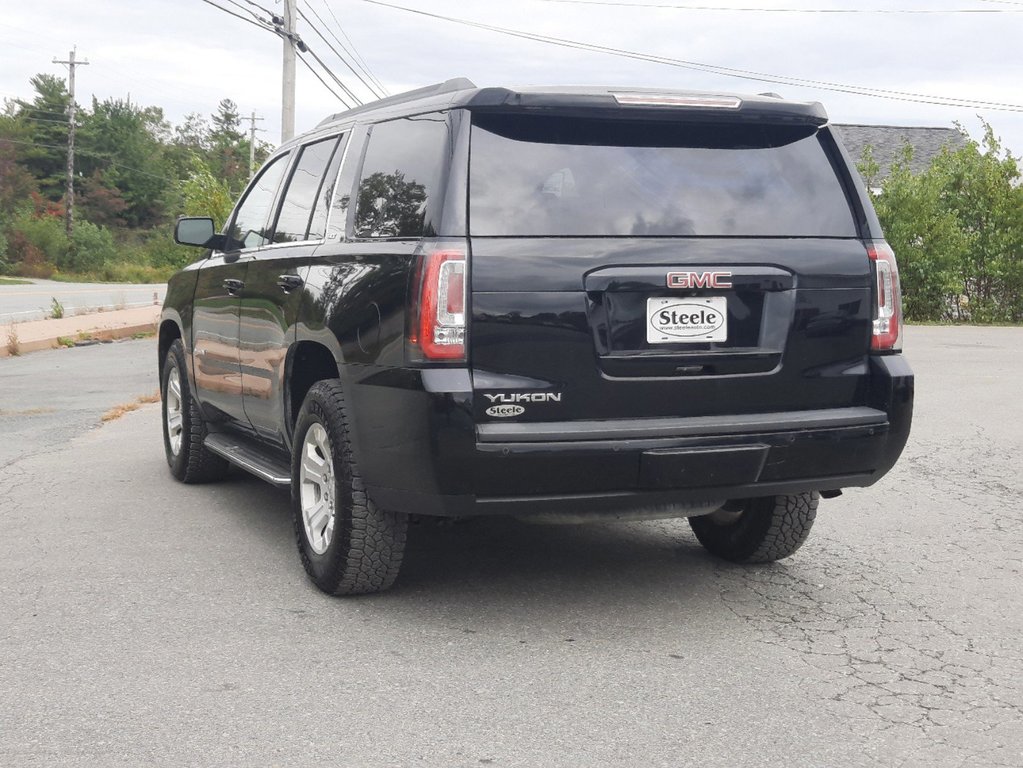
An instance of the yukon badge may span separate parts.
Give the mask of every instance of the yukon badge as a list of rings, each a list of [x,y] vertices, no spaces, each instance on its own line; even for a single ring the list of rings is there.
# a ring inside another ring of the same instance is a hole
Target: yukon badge
[[[507,393],[493,394],[485,393],[485,397],[493,404],[484,411],[488,416],[503,417],[518,416],[525,412],[525,408],[519,403],[561,403],[562,393],[540,392],[532,392],[530,393]]]
[[[667,273],[666,279],[667,287],[684,289],[705,288],[723,289],[732,287],[731,278],[733,274],[729,271],[678,271]]]

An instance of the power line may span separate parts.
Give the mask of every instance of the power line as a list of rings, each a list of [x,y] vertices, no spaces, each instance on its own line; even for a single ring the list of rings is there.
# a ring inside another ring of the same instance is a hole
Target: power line
[[[1023,105],[957,97],[950,97],[807,79],[748,70],[679,59],[527,32],[442,15],[405,7],[378,0],[360,0],[366,3],[523,39],[579,50],[594,52],[730,77],[768,83],[804,87],[876,98],[951,107],[988,109],[996,111],[1023,112]]]
[[[236,18],[265,30],[274,31],[273,27],[255,21],[230,10],[210,0],[201,0],[201,1],[230,15]]]
[[[259,23],[268,25],[272,23],[269,18],[265,18],[256,13],[235,0],[221,0],[222,2],[226,2],[240,9],[241,11],[250,15]],[[272,17],[272,13],[267,11],[268,15]],[[254,3],[250,3],[250,5],[255,5]]]
[[[382,94],[377,91],[376,87],[365,79],[353,66],[331,43],[316,26],[310,20],[299,7],[299,15],[303,19],[324,42],[337,57],[376,98],[382,98]],[[327,28],[322,19],[308,3],[304,3],[308,9],[323,26]],[[327,32],[331,34],[340,46],[344,48],[343,44],[328,28]]]
[[[243,0],[248,5],[254,7],[266,13],[271,16],[274,15],[272,11],[261,5],[260,5],[252,0]]]
[[[611,0],[534,0],[542,2],[577,5],[679,10],[724,12],[783,13],[824,14],[978,14],[1023,13],[1023,10],[975,8],[951,9],[902,9],[880,8],[789,8],[735,7],[692,5],[669,3],[639,2],[618,2]],[[1002,2],[1015,5],[1023,5],[1023,3],[1011,3],[1006,0],[981,0],[989,2]]]
[[[13,118],[18,119],[38,122],[51,123],[65,125],[69,125],[69,120],[60,120],[44,118],[37,118],[20,115],[18,115]],[[81,123],[77,125],[81,128]]]
[[[306,46],[306,52],[312,57],[337,85],[347,97],[357,105],[361,105],[363,102],[344,84],[312,49]]]
[[[321,39],[327,46],[346,66],[350,70],[366,85],[365,81],[358,74],[333,46],[330,42],[315,25],[310,22],[300,8],[298,11],[299,15]],[[322,61],[313,53],[314,58],[324,67],[335,81],[350,98],[360,104],[363,102],[330,71]],[[375,96],[375,92],[370,88],[371,93]]]
[[[354,58],[366,74],[376,85],[384,95],[390,95],[387,89],[371,70],[367,62],[361,55],[351,39],[344,30],[336,16],[326,0],[321,0],[325,8],[330,15],[343,38],[348,42],[349,46],[345,51],[350,51]]]
[[[21,110],[22,111],[10,116],[15,119],[22,117],[22,112],[29,112],[37,114],[66,117],[67,112],[58,112],[38,109],[31,105],[21,100],[19,96],[13,100],[21,106]]]
[[[284,14],[280,17],[252,0],[243,0],[246,4],[269,14],[270,19],[265,19],[235,0],[223,0],[240,9],[254,18],[254,20],[210,0],[201,0],[205,3],[245,22],[274,33],[285,40],[284,63],[282,76],[284,82],[282,112],[282,140],[286,141],[291,138],[294,128],[294,62],[297,57],[332,95],[348,108],[353,107],[345,98],[336,92],[300,53],[309,53],[351,100],[358,104],[362,103],[330,69],[301,39],[294,29],[296,0],[284,0]],[[314,31],[330,46],[329,42],[314,26]]]
[[[350,37],[346,34],[337,17],[326,1],[322,0],[324,8],[333,20],[338,32],[347,42],[347,46],[321,17],[312,6],[309,0],[304,0],[307,8],[325,28],[351,60],[366,76],[370,80],[369,84],[352,68],[351,64],[346,63],[353,72],[377,98],[383,98],[386,94],[386,90],[369,68],[367,64],[356,48]]]
[[[175,179],[145,171],[110,160],[110,156],[104,153],[91,150],[86,150],[78,149],[77,154],[83,155],[99,159],[105,161],[107,165],[132,171],[149,177],[177,183],[183,180]],[[61,150],[67,149],[62,145],[45,144],[37,142],[0,138],[0,145],[5,144],[13,144]]]
[[[352,105],[347,102],[344,98],[331,88],[331,87],[313,68],[305,59],[301,54],[297,57],[306,67],[321,83],[331,95],[338,99],[346,108],[351,109]]]

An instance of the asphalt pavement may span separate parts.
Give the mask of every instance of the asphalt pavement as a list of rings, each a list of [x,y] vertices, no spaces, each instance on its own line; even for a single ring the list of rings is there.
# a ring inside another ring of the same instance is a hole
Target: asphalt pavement
[[[32,279],[28,285],[0,285],[0,324],[37,320],[51,316],[54,298],[61,304],[65,315],[96,311],[100,309],[110,310],[152,305],[163,302],[166,292],[166,284],[78,283]]]
[[[38,453],[63,450],[75,438],[100,424],[103,414],[116,406],[126,404],[159,391],[156,338],[121,341],[67,349],[46,350],[23,356],[0,358],[0,479],[11,463]]]
[[[212,486],[183,486],[171,480],[162,455],[159,406],[149,406],[97,429],[70,428],[64,438],[0,468],[0,766],[308,766],[871,766],[1018,766],[1023,764],[1023,598],[1020,587],[1022,549],[1023,329],[911,328],[906,349],[919,377],[914,432],[900,465],[879,484],[824,502],[808,543],[789,561],[754,568],[721,564],[704,553],[682,522],[539,528],[501,519],[414,527],[403,572],[393,592],[342,600],[321,595],[306,581],[295,551],[286,493],[239,474]],[[134,354],[152,341],[110,345],[111,353]],[[7,401],[9,362],[0,360],[0,399]],[[0,420],[1,443],[24,439]],[[103,359],[106,376],[119,379],[111,359]],[[32,355],[85,355],[90,348]]]

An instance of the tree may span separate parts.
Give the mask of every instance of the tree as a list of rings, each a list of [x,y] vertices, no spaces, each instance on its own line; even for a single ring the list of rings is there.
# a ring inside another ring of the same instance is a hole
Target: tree
[[[91,176],[82,179],[79,197],[79,208],[82,216],[93,223],[110,227],[124,227],[127,223],[123,217],[128,206],[121,192],[115,184],[106,182],[102,171],[96,169]]]
[[[889,177],[881,183],[882,194],[875,196],[874,204],[886,236],[898,259],[905,315],[913,320],[944,320],[953,318],[958,308],[955,298],[958,292],[956,270],[965,255],[969,243],[960,229],[954,213],[945,206],[938,186],[926,179],[911,172],[912,148],[906,144],[901,159],[893,164]],[[877,169],[870,155],[865,158],[864,177],[869,180],[876,179]],[[868,181],[869,188],[876,189],[877,185]]]
[[[944,150],[923,173],[913,175],[908,168],[912,150],[907,147],[901,160],[896,163],[873,201],[887,238],[898,256],[907,318],[914,320],[967,320],[973,322],[1023,321],[1023,188],[1018,160],[1004,149],[987,124],[981,144],[972,141],[955,152]],[[867,179],[877,176],[876,166],[868,155],[860,168]]]
[[[25,139],[28,143],[21,154],[20,163],[37,181],[40,191],[50,199],[55,201],[63,198],[66,173],[66,151],[69,121],[67,117],[70,97],[63,80],[49,74],[39,74],[29,80],[37,93],[31,101],[16,99],[13,103],[16,107],[15,119],[23,126]]]
[[[150,227],[166,219],[168,181],[172,181],[170,164],[166,160],[162,137],[170,134],[159,107],[142,108],[122,99],[108,99],[101,102],[93,98],[92,112],[84,118],[80,141],[81,171],[91,177],[97,173],[106,189],[115,190],[126,205],[118,214],[130,227]],[[92,191],[94,196],[98,190],[94,184]]]
[[[413,181],[405,181],[404,174],[396,170],[393,174],[373,173],[362,181],[359,187],[356,229],[360,236],[409,236],[422,232],[425,212],[426,191],[424,185]]]
[[[181,185],[186,215],[211,216],[217,229],[225,224],[231,212],[234,198],[226,182],[215,176],[203,158],[196,154],[191,157],[191,168],[188,177]]]
[[[38,186],[34,177],[25,166],[23,155],[26,148],[30,147],[31,132],[25,128],[25,124],[10,116],[0,116],[0,222],[14,214],[17,210],[25,205],[31,194],[38,191]]]
[[[248,178],[248,144],[241,129],[241,121],[236,103],[229,99],[223,99],[219,104],[217,112],[212,115],[212,129],[209,135],[209,144],[208,161],[211,171],[219,178],[227,182],[232,192],[236,195],[240,193]]]

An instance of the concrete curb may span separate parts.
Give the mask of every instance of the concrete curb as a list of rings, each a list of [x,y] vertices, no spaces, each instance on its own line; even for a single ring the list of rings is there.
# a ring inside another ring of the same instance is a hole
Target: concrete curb
[[[88,340],[97,341],[111,341],[141,334],[151,334],[157,331],[160,307],[154,306],[144,308],[91,314],[66,318],[36,321],[0,326],[0,358],[11,356],[9,338],[12,333],[17,337],[17,355],[66,346],[59,343],[59,338],[76,342]]]

